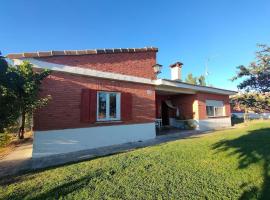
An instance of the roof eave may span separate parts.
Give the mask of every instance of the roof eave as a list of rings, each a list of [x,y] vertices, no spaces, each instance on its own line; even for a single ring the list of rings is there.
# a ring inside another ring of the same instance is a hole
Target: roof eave
[[[191,90],[195,92],[200,92],[211,93],[225,95],[233,95],[237,93],[237,91],[223,89],[206,86],[204,86],[194,85],[182,82],[169,80],[167,79],[159,79],[155,81],[155,84],[158,86],[167,86],[171,87],[187,89]]]

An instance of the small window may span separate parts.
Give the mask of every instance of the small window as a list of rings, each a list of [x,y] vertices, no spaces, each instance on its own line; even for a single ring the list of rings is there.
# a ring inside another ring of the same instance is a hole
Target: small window
[[[103,121],[120,120],[120,93],[114,92],[98,92],[97,97],[97,121]]]
[[[208,117],[217,117],[224,116],[224,108],[223,101],[207,100],[206,101],[206,112]]]

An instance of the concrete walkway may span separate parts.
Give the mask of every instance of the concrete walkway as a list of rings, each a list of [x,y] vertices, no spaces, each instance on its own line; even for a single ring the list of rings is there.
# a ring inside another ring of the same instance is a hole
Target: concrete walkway
[[[196,135],[200,135],[204,133],[200,131],[191,130],[187,131],[179,131],[175,132],[166,135],[162,135],[150,140],[122,144],[105,147],[74,152],[63,154],[54,155],[41,158],[31,159],[32,153],[32,143],[28,142],[15,149],[13,152],[0,161],[0,177],[15,174],[24,170],[37,169],[54,166],[86,160],[92,159],[98,157],[124,152],[140,148],[156,145],[167,142],[185,138]]]
[[[17,173],[20,171],[28,169],[31,163],[32,151],[32,143],[33,143],[32,139],[28,139],[28,140],[16,147],[15,148],[15,149],[6,156],[1,159],[0,160],[0,177],[8,175]]]

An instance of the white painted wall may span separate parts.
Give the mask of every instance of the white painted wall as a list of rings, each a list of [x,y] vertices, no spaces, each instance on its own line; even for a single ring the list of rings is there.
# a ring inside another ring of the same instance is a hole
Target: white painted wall
[[[190,119],[194,124],[196,126],[196,130],[200,130],[203,131],[215,129],[229,127],[231,126],[231,118],[229,117],[225,117],[227,118],[214,118],[202,120],[194,120]],[[186,121],[184,120],[177,120],[174,118],[170,118],[169,123],[170,121],[170,126],[177,128],[182,128],[183,126],[183,121]]]
[[[229,127],[231,126],[231,119],[230,117],[227,117],[223,118],[214,118],[202,120],[198,120],[198,129],[201,130],[208,130],[220,128]]]
[[[155,123],[145,123],[143,124],[121,125],[107,126],[86,128],[66,129],[61,130],[43,131],[38,131],[34,132],[33,157],[41,157],[56,154],[66,153],[71,152],[101,147],[119,144],[130,142],[133,142],[155,138],[156,135],[155,130]]]

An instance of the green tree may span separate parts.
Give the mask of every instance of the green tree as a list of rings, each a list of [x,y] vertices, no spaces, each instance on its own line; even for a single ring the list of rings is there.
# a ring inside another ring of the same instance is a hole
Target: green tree
[[[185,80],[186,83],[197,85],[197,78],[194,76],[193,76],[192,72],[191,74],[190,72]]]
[[[237,67],[238,70],[236,76],[232,78],[232,81],[240,80],[238,87],[242,92],[238,94],[231,98],[232,106],[236,106],[241,108],[245,110],[245,112],[251,111],[260,112],[270,111],[270,69],[270,47],[266,45],[257,45],[261,49],[256,52],[256,60],[252,62],[247,66],[242,65]]]
[[[19,116],[19,112],[18,101],[14,92],[14,86],[13,82],[16,78],[16,74],[13,72],[9,71],[9,66],[6,60],[0,54],[0,133],[4,133],[4,128],[11,126],[17,120]]]
[[[35,109],[39,108],[47,104],[50,98],[51,98],[49,95],[45,97],[39,97],[38,93],[39,93],[42,81],[44,79],[50,74],[50,70],[43,70],[39,72],[35,72],[32,65],[28,62],[23,62],[23,63],[13,68],[13,70],[18,76],[19,77],[16,83],[17,83],[15,93],[18,99],[21,118],[22,116],[21,125],[19,131],[19,137],[20,139],[24,138],[24,134],[26,115],[27,114],[31,115]]]
[[[31,115],[35,109],[39,108],[47,104],[50,98],[50,96],[43,97],[39,97],[39,93],[42,81],[45,78],[50,74],[50,70],[44,70],[34,71],[32,65],[28,62],[23,62],[22,64],[14,66],[8,65],[4,65],[3,76],[2,75],[3,82],[1,79],[1,93],[6,94],[5,101],[2,102],[6,104],[9,97],[11,99],[10,104],[11,109],[6,110],[5,115],[3,115],[4,120],[7,120],[8,117],[12,116],[12,120],[16,117],[21,116],[21,123],[18,135],[20,139],[24,138],[25,125],[26,119],[26,114]],[[13,115],[12,110],[16,109],[16,115]],[[6,127],[9,124],[5,124]]]
[[[204,86],[206,86],[206,80],[204,75],[200,75],[202,76],[199,76],[198,81],[199,85]]]
[[[206,82],[205,77],[204,75],[198,76],[200,77],[193,76],[192,72],[191,74],[190,72],[185,80],[185,82],[190,84],[197,85],[206,86]]]

